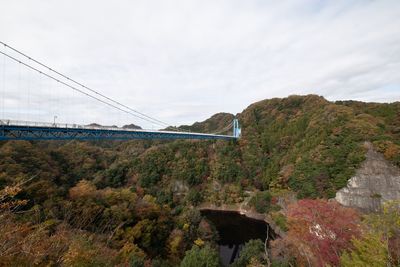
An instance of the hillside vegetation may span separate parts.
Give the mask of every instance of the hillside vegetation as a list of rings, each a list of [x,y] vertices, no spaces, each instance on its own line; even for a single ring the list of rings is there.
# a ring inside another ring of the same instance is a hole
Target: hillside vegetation
[[[364,159],[363,142],[369,141],[392,162],[400,167],[400,103],[382,104],[350,101],[330,102],[319,96],[309,95],[266,100],[252,104],[237,116],[241,124],[243,137],[236,141],[161,141],[35,142],[0,142],[0,195],[2,232],[0,238],[7,249],[0,254],[0,261],[10,265],[47,264],[77,266],[121,265],[140,266],[177,266],[194,244],[210,243],[204,249],[210,250],[215,242],[216,236],[213,230],[191,206],[204,202],[217,204],[242,202],[247,190],[269,191],[274,195],[282,191],[294,191],[298,198],[332,198],[337,190],[343,187]],[[204,132],[215,132],[224,128],[235,117],[231,114],[219,113],[204,122],[179,128],[189,131]],[[258,199],[271,201],[269,194]],[[24,247],[29,242],[32,252]],[[268,211],[263,205],[260,210]]]

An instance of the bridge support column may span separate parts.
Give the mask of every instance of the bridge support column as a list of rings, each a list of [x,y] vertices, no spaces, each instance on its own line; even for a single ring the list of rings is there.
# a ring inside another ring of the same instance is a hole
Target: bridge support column
[[[239,125],[239,122],[237,118],[236,117],[233,121],[233,136],[237,138],[239,138],[241,134],[241,129]]]

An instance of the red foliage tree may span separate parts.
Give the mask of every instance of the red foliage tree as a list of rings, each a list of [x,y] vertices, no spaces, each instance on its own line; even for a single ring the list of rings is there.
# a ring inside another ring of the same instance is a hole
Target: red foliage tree
[[[353,209],[344,207],[337,203],[324,200],[315,200],[305,199],[293,204],[288,207],[288,220],[290,227],[288,234],[290,238],[297,240],[310,248],[316,258],[318,266],[324,266],[327,264],[334,266],[338,265],[341,252],[351,246],[351,237],[360,235],[359,223],[360,219],[358,213]]]

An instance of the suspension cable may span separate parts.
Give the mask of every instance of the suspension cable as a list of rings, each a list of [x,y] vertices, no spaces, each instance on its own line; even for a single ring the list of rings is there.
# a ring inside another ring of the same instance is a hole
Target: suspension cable
[[[211,133],[214,134],[219,134],[227,131],[230,130],[230,129],[233,125],[232,121],[230,124],[220,130],[216,132]]]
[[[72,89],[91,98],[96,100],[97,101],[107,105],[114,108],[138,118],[154,124],[157,124],[164,127],[164,125],[155,122],[123,109],[117,106],[103,100],[99,98],[81,90],[75,87],[48,74],[26,63],[21,61],[10,55],[1,51],[0,52],[0,53],[9,58],[45,76]]]
[[[67,76],[40,62],[36,60],[22,52],[12,47],[1,41],[0,40],[0,44],[1,44],[8,48],[25,57],[39,65],[64,78],[88,90],[91,92],[108,100],[131,111],[136,113],[153,121],[155,121],[151,123],[157,124],[161,126],[170,126],[170,124],[164,122],[133,109],[113,99],[108,97],[105,95],[100,93],[95,90],[90,88],[79,82]]]
[[[5,113],[4,115],[5,105],[5,98],[6,96],[5,91],[6,91],[5,87],[6,85],[5,80],[6,62],[6,57],[3,57],[3,61],[2,64],[3,66],[1,76],[2,74],[2,93],[1,91],[2,97],[1,101],[2,107],[2,111],[1,109],[2,115],[2,119],[4,119]]]

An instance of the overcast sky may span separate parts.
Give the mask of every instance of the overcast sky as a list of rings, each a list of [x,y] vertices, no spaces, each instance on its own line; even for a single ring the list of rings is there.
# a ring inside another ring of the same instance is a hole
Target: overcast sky
[[[253,102],[272,97],[283,97],[293,94],[319,94],[330,100],[347,99],[382,102],[400,101],[400,1],[305,0],[287,1],[220,0],[178,1],[161,0],[125,1],[42,0],[38,1],[0,0],[0,40],[55,68],[90,87],[140,111],[175,125],[188,124],[205,119],[217,112],[239,113]],[[108,108],[80,96],[69,89],[40,77],[0,55],[0,87],[2,91],[2,117],[21,119],[52,121],[55,114],[62,122],[117,124],[134,123],[147,127],[151,126],[133,118],[118,116]],[[12,54],[10,50],[0,47],[0,51]]]

